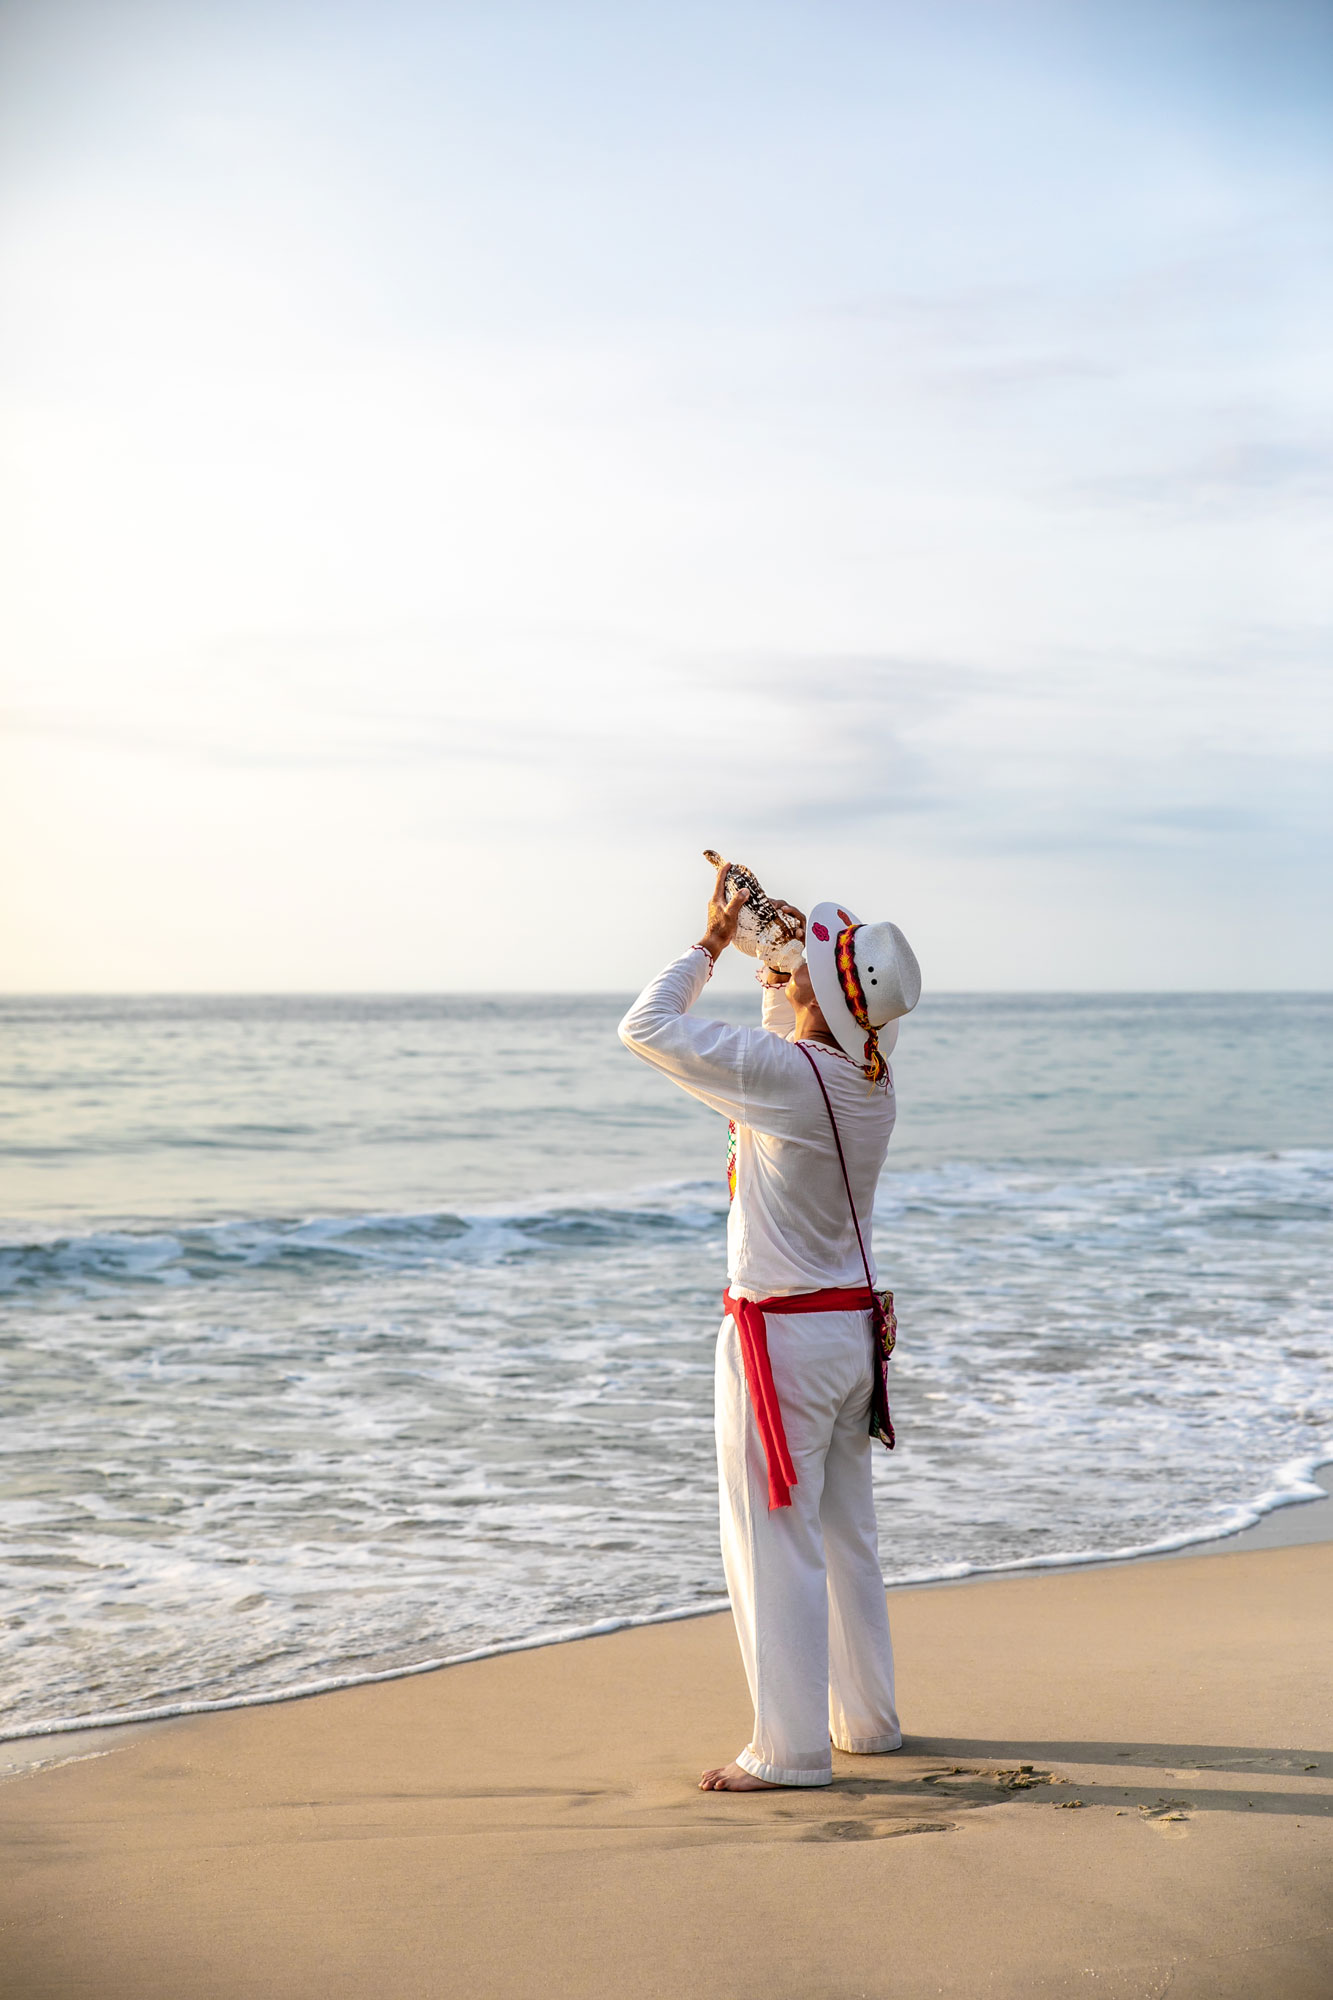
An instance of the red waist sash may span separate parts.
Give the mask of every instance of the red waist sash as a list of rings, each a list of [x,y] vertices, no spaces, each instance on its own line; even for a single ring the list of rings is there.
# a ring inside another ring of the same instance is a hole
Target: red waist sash
[[[790,1489],[798,1483],[787,1442],[780,1406],[773,1380],[766,1333],[766,1313],[794,1314],[855,1310],[874,1311],[878,1303],[875,1294],[866,1287],[830,1288],[802,1294],[771,1297],[757,1302],[735,1298],[729,1290],[724,1292],[724,1309],[736,1321],[746,1381],[768,1468],[770,1510],[791,1506]]]

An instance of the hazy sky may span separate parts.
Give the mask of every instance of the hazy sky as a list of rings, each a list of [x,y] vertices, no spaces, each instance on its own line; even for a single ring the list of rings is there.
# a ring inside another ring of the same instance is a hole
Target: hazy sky
[[[1306,987],[1331,985],[1333,514],[1333,7],[1276,0],[1068,0],[1068,4],[505,0],[263,0],[0,0],[0,351],[5,987],[18,988],[632,987],[699,930],[709,844],[739,856],[794,900],[833,895],[903,923],[933,987]]]

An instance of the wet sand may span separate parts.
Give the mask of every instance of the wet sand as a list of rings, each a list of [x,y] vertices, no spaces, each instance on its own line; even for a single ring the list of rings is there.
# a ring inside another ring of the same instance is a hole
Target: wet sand
[[[1095,1994],[1206,2000],[1326,2000],[1333,1991],[1333,1542],[1313,1542],[892,1593],[906,1747],[891,1758],[836,1757],[832,1789],[739,1796],[698,1793],[697,1771],[742,1747],[750,1719],[730,1622],[725,1616],[641,1629],[272,1707],[11,1747],[54,1760],[0,1785],[0,1991],[9,2000],[539,2000],[554,1996],[655,2000],[834,2000]]]

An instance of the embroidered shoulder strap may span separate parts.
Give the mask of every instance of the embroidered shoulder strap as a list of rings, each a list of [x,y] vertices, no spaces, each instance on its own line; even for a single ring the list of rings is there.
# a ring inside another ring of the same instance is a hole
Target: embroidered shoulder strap
[[[797,1042],[796,1046],[809,1064],[823,1098],[831,1127],[862,1262],[867,1288],[873,1291],[870,1269],[853,1197],[844,1154],[834,1112],[825,1083],[813,1054],[804,1044]]]
[[[831,1127],[867,1286],[872,1302],[871,1308],[877,1363],[870,1415],[870,1431],[892,1451],[895,1441],[887,1394],[887,1363],[896,1338],[896,1325],[891,1292],[882,1296],[875,1290],[853,1196],[839,1131],[828,1091],[813,1053],[800,1041],[795,1045],[809,1064],[823,1098]]]

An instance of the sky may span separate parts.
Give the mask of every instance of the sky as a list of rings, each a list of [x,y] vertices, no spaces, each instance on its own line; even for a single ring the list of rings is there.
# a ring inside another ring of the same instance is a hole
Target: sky
[[[935,990],[1328,988],[1332,984],[1333,514],[1333,7],[1276,0],[607,1],[0,0],[0,785],[4,991],[632,990],[701,931],[709,845],[752,865],[772,892],[804,905],[827,896],[902,924]]]

